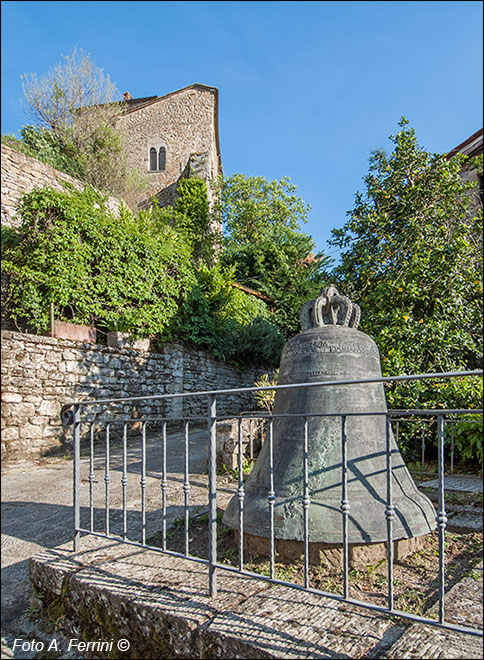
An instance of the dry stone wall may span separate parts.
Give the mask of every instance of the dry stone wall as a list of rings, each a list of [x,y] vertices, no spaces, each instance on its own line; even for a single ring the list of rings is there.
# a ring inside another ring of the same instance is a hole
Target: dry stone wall
[[[203,351],[191,351],[179,345],[169,345],[160,353],[114,348],[55,338],[24,334],[2,330],[2,460],[28,459],[44,455],[60,447],[72,437],[71,428],[63,429],[60,420],[61,407],[69,401],[143,396],[251,386],[264,370],[249,370],[242,374]],[[90,408],[90,420],[105,412],[130,417],[167,415],[173,417],[189,414],[207,416],[207,399],[203,396],[158,400],[154,403],[138,402],[134,405]],[[254,410],[256,406],[252,395],[223,395],[218,398],[217,410],[219,414],[231,415],[244,410]]]
[[[86,184],[36,159],[17,151],[2,143],[1,148],[1,225],[16,227],[20,226],[20,220],[17,214],[17,206],[22,196],[30,192],[36,187],[41,188],[48,187],[58,190],[63,190],[63,183],[70,183],[78,190],[82,190]],[[109,196],[108,207],[117,214],[120,206],[119,200]]]

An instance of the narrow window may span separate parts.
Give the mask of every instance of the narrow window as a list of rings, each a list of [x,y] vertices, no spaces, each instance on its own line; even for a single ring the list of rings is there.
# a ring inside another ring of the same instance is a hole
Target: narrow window
[[[157,169],[157,155],[156,150],[153,146],[150,150],[150,171],[156,171]]]
[[[163,170],[165,169],[166,161],[166,151],[165,147],[160,147],[158,157],[158,170]]]

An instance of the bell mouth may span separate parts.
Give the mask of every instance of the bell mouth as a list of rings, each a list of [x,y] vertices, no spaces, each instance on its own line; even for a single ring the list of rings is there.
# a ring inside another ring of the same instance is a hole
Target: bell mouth
[[[349,499],[347,540],[349,544],[363,544],[386,543],[388,539],[387,518],[386,514],[387,504],[383,501],[371,498],[361,490],[358,500],[355,493]],[[423,536],[432,532],[436,527],[436,514],[431,501],[414,486],[411,499],[407,496],[409,492],[396,493],[393,513],[392,532],[392,540],[396,541]],[[320,501],[312,501],[308,510],[309,526],[308,543],[322,543],[342,546],[344,542],[343,525],[343,515],[341,511],[341,500],[326,498]],[[278,540],[304,542],[304,514],[302,498],[276,496],[274,502],[274,538]],[[243,522],[244,536],[247,534],[269,539],[271,534],[270,513],[266,493],[250,491],[245,496]],[[225,525],[239,531],[239,500],[237,496],[230,501],[222,520]]]

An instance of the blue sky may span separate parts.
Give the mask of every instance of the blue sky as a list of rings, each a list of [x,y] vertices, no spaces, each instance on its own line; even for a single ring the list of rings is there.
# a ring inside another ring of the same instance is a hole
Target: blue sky
[[[99,2],[2,2],[2,134],[16,134],[29,121],[22,104],[21,73],[43,73],[77,46],[90,54],[92,61],[111,77],[121,93],[128,90],[133,97],[165,94],[196,82],[220,88],[220,136],[224,174],[239,172],[274,179],[289,176],[300,194],[312,207],[305,230],[313,236],[318,250],[335,251],[326,244],[333,227],[341,227],[368,170],[368,156],[375,147],[392,148],[387,136],[396,133],[398,120],[404,114],[415,129],[421,146],[432,152],[447,152],[482,126],[482,2],[451,1],[301,2]]]

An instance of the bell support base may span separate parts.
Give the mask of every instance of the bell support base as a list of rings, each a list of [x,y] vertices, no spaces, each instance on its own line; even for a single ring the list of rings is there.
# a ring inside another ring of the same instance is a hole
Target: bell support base
[[[348,544],[348,554],[349,568],[357,570],[363,570],[370,566],[375,566],[379,561],[387,559],[387,542],[378,543],[354,544]],[[309,564],[319,566],[331,573],[341,572],[343,565],[343,546],[339,544],[331,544],[320,542],[309,543]],[[280,539],[274,538],[276,560],[287,562],[304,560],[304,545],[302,541]],[[268,538],[244,533],[244,556],[248,558],[255,555],[270,558],[270,543]],[[395,540],[393,544],[393,560],[400,560],[424,547],[425,535],[410,538]],[[238,544],[238,531],[234,532]]]

